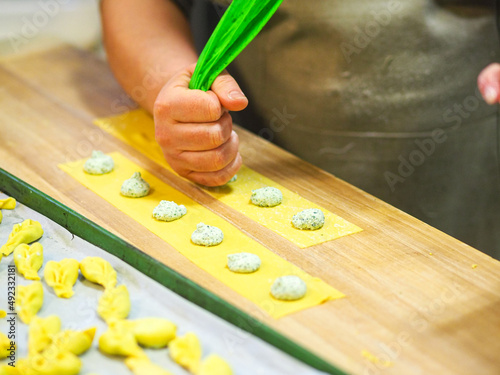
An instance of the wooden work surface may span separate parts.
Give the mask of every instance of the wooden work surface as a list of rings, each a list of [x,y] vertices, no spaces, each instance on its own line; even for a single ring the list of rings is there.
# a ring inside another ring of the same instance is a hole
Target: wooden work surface
[[[489,257],[295,157],[243,130],[237,129],[241,142],[241,151],[246,165],[363,228],[363,232],[301,250],[285,239],[217,201],[198,187],[179,178],[92,124],[93,118],[117,114],[133,107],[115,81],[106,64],[90,54],[63,45],[45,51],[0,59],[0,166],[129,242],[284,334],[349,373],[368,374],[500,374],[500,263]],[[197,267],[160,239],[58,169],[59,163],[88,157],[92,149],[118,151],[226,219],[273,251],[343,292],[347,297],[275,320],[264,315],[251,303]],[[363,355],[364,350],[380,358],[379,364]],[[239,337],[232,344],[237,348]]]

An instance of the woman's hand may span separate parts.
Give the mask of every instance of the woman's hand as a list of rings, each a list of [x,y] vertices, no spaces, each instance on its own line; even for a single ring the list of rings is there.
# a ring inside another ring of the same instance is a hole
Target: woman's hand
[[[161,90],[154,104],[155,136],[163,151],[165,158],[172,168],[180,175],[194,182],[208,186],[217,186],[225,184],[240,168],[242,161],[238,149],[239,143],[237,134],[232,130],[232,119],[228,111],[238,111],[247,107],[248,101],[232,76],[225,72],[218,76],[209,91],[193,90],[189,89],[189,82],[195,68],[194,64],[174,75]]]

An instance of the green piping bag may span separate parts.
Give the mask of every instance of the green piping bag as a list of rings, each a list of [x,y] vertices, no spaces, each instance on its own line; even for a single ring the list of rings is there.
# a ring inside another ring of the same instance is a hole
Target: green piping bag
[[[207,92],[216,78],[238,55],[254,38],[261,30],[275,12],[283,0],[233,0],[215,29],[203,50],[199,58],[194,72],[189,85],[190,89],[199,89]]]

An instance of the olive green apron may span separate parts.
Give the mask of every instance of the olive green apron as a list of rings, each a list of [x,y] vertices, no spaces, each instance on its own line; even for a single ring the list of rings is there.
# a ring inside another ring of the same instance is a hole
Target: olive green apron
[[[232,72],[237,76],[250,100],[251,109],[238,119],[245,126],[291,152],[441,230],[489,254],[500,258],[500,186],[498,144],[497,108],[484,103],[477,90],[477,75],[487,64],[500,59],[500,52],[494,16],[494,1],[369,0],[284,0],[282,5],[261,33],[234,62]]]

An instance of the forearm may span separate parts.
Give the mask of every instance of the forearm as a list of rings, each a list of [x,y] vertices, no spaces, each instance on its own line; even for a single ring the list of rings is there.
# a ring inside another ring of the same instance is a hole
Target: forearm
[[[196,61],[197,56],[187,20],[179,8],[169,0],[102,0],[101,9],[104,39],[109,63],[118,81],[129,95],[144,108],[151,112],[158,93],[168,80],[179,70]]]

